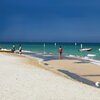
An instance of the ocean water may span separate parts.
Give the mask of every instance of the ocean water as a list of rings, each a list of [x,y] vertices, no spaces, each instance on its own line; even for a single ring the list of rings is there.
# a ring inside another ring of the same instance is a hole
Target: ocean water
[[[55,43],[45,43],[45,46],[44,43],[0,43],[0,47],[7,49],[11,49],[13,44],[16,45],[16,49],[18,49],[20,44],[22,44],[23,51],[24,50],[31,51],[37,53],[44,53],[44,52],[48,54],[57,55],[58,55],[58,50],[59,46],[62,46],[63,52],[63,56],[73,55],[83,57],[87,56],[89,54],[93,54],[97,56],[93,57],[93,59],[100,60],[100,53],[99,49],[100,47],[100,43],[82,43],[84,49],[85,48],[92,48],[92,51],[82,52],[79,51],[79,50],[81,47],[81,43],[77,43],[77,45],[74,44],[76,43],[56,43],[56,46]]]

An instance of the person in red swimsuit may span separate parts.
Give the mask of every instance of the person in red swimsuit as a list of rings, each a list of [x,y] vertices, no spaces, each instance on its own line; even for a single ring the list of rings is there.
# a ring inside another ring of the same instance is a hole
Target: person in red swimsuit
[[[59,59],[63,58],[62,57],[62,51],[63,51],[61,47],[61,45],[58,50],[59,55]]]

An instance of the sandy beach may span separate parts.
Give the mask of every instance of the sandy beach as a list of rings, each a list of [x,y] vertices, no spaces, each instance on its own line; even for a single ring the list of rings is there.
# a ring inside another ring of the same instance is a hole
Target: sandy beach
[[[100,98],[100,89],[96,88],[80,83],[76,81],[71,80],[51,72],[42,68],[38,63],[38,61],[21,56],[14,54],[15,55],[11,54],[0,53],[0,100],[99,100]],[[51,61],[47,63],[52,63],[52,65],[58,63],[58,59],[57,61]],[[65,64],[70,65],[71,61],[70,63],[67,62],[63,64]],[[61,66],[64,68],[66,67]],[[59,62],[62,63],[62,62],[63,61]],[[74,65],[73,67],[75,67]],[[91,74],[90,72],[89,74]]]
[[[68,71],[75,74],[80,76],[91,81],[96,82],[100,82],[100,65],[96,65],[91,63],[88,61],[83,60],[79,60],[72,58],[67,58],[69,59],[61,60],[51,60],[44,63],[48,63],[48,66],[53,66],[54,69],[58,70],[62,69],[60,70]]]

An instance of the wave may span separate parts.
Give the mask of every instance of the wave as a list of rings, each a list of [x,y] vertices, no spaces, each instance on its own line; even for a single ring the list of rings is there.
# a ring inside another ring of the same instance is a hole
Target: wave
[[[41,61],[53,60],[58,59],[58,56],[51,53],[47,53],[43,54],[45,53],[34,52],[27,50],[22,50],[22,51],[24,55],[38,60]],[[94,54],[87,54],[87,56],[83,57],[82,57],[78,55],[68,55],[63,57],[64,59],[68,59],[65,57],[70,57],[78,59],[77,58],[79,59],[91,61],[89,62],[96,65],[99,65],[100,67],[100,60],[96,60],[91,57],[97,56]],[[16,50],[17,52],[19,51],[17,50]]]
[[[100,60],[98,60],[91,58],[91,57],[95,57],[97,55],[93,54],[88,54],[87,56],[83,57],[78,56],[74,55],[69,55],[65,57],[79,58],[78,59],[86,60],[90,61],[90,63],[100,66]],[[90,56],[90,57],[89,57],[89,56]]]

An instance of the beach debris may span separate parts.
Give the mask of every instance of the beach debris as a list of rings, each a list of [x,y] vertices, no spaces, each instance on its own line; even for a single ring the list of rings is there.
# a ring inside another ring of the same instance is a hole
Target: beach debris
[[[50,65],[48,63],[44,63],[44,65]]]
[[[95,83],[96,87],[100,88],[100,82],[97,82]]]

